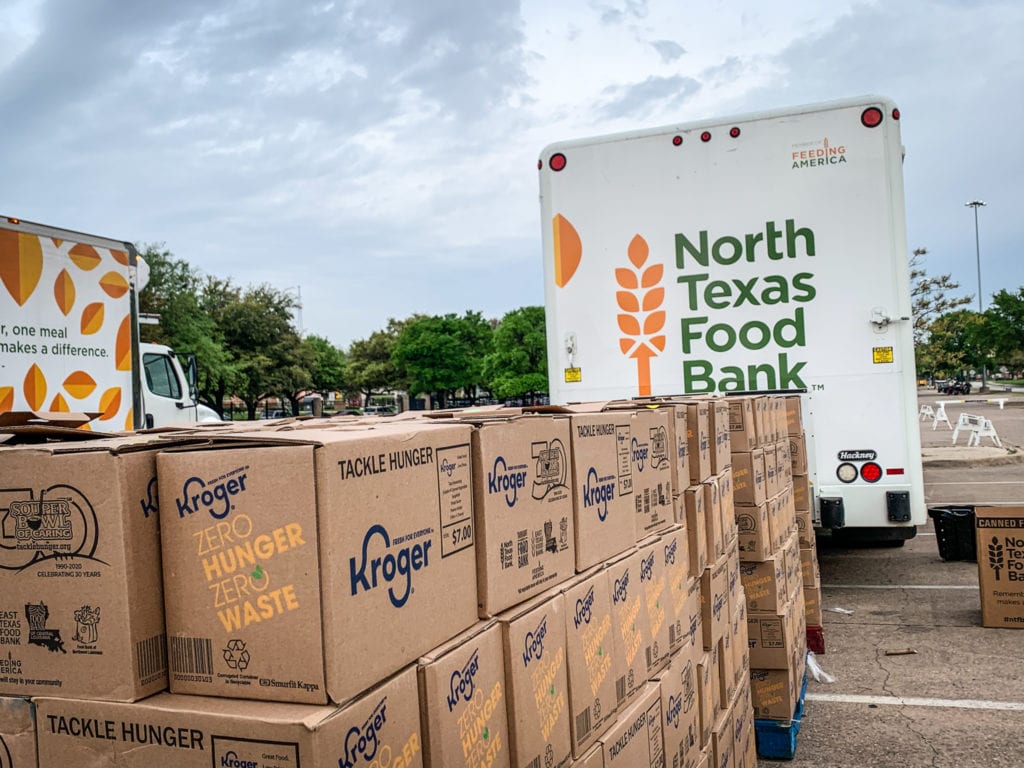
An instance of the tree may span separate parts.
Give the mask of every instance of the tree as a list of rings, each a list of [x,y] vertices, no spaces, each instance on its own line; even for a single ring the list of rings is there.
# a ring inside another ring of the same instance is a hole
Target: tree
[[[387,329],[373,332],[367,339],[354,341],[350,345],[347,357],[347,384],[361,393],[364,398],[364,403],[369,404],[374,392],[381,392],[393,389],[402,389],[406,385],[398,369],[392,360],[392,352],[399,333],[407,321],[397,321],[389,318]]]
[[[396,366],[408,379],[410,393],[428,393],[435,396],[441,407],[445,407],[446,400],[460,389],[475,399],[477,388],[484,385],[482,373],[483,360],[489,349],[493,332],[490,324],[478,312],[468,311],[461,317],[451,314],[421,317],[410,320],[400,332],[392,352],[392,359]]]
[[[926,248],[915,248],[909,261],[910,273],[914,341],[916,346],[926,340],[931,323],[937,318],[946,313],[970,304],[974,296],[951,297],[949,292],[956,291],[960,284],[952,280],[950,273],[929,277],[923,265],[923,260],[928,252]]]
[[[311,334],[305,337],[301,343],[309,350],[311,362],[311,388],[321,394],[346,389],[346,362],[344,353],[333,345],[325,338]]]
[[[991,347],[986,326],[986,317],[970,310],[959,310],[941,315],[929,325],[929,338],[925,345],[925,357],[933,367],[933,372],[949,375],[955,375],[969,368],[981,369],[983,365],[991,365],[990,353]]]
[[[994,352],[997,363],[1004,364],[1016,372],[1024,368],[1024,286],[1014,294],[1004,289],[993,295],[992,304],[985,313],[989,332],[989,342]]]
[[[525,396],[547,391],[548,381],[544,307],[530,306],[511,311],[504,316],[494,332],[491,351],[484,358],[483,377],[494,396],[501,399]]]

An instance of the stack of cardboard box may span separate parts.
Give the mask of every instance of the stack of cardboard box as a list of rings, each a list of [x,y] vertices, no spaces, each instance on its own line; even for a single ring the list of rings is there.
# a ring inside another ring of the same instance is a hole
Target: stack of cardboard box
[[[729,410],[723,399],[697,398],[644,404],[593,404],[528,415],[514,410],[452,414],[451,418],[283,423],[256,429],[49,443],[0,449],[3,537],[0,555],[0,746],[0,757],[23,755],[12,767],[39,765],[297,765],[484,766],[653,766],[753,768],[756,762],[750,690],[747,604],[740,581],[740,540],[734,523]]]
[[[805,614],[801,553],[793,488],[792,457],[787,426],[787,397],[764,396],[730,399],[735,507],[740,540],[741,580],[745,590],[749,641],[751,694],[756,718],[789,720],[794,713],[804,677],[806,651]]]
[[[799,397],[791,396],[784,398],[786,409],[786,421],[790,455],[795,509],[801,560],[802,581],[805,605],[805,617],[809,639],[814,638],[819,652],[824,652],[824,641],[821,627],[822,623],[821,584],[817,556],[815,532],[811,515],[811,491],[808,475],[807,446]]]

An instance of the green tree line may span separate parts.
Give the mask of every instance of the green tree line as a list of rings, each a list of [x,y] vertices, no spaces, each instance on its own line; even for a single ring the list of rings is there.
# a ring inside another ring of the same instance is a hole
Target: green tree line
[[[927,378],[953,378],[971,370],[1007,368],[1012,378],[1021,378],[1024,373],[1024,287],[1011,291],[1003,289],[992,295],[988,308],[980,312],[967,309],[975,300],[975,296],[952,297],[952,293],[960,287],[948,274],[929,277],[923,263],[927,249],[915,249],[911,258],[911,272],[915,347],[918,375]]]
[[[158,325],[142,325],[143,340],[165,344],[180,353],[193,353],[198,357],[200,401],[223,415],[225,402],[231,397],[243,401],[251,420],[267,398],[288,400],[293,414],[298,414],[302,393],[335,391],[370,402],[374,395],[400,390],[414,396],[426,394],[442,408],[455,397],[499,399],[528,398],[547,391],[547,371],[544,308],[527,306],[507,313],[500,321],[486,319],[477,311],[437,316],[417,314],[403,320],[390,319],[386,327],[341,349],[324,337],[302,334],[295,328],[296,296],[268,285],[239,286],[230,279],[205,275],[161,246],[149,245],[138,248],[150,269],[149,281],[140,294],[140,312],[159,316]]]

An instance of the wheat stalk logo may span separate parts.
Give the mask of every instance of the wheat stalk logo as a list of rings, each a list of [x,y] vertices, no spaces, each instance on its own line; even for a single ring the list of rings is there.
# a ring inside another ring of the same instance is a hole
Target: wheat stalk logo
[[[666,319],[666,312],[660,309],[665,299],[665,289],[659,285],[663,276],[664,268],[662,264],[654,264],[645,268],[649,253],[648,243],[638,234],[628,244],[627,254],[632,267],[622,267],[615,270],[616,281],[621,290],[616,292],[617,305],[621,311],[617,316],[618,326],[623,335],[620,339],[620,349],[623,354],[637,361],[638,392],[641,397],[651,395],[650,360],[664,350],[666,338],[662,332]]]
[[[992,536],[992,542],[988,547],[989,566],[995,572],[995,580],[1000,581],[1000,572],[1004,567],[1004,549],[1003,545],[999,543],[998,537]]]

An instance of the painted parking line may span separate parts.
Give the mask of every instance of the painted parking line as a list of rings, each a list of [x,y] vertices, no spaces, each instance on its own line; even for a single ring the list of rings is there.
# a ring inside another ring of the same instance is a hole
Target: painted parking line
[[[1008,702],[962,699],[946,699],[890,696],[856,695],[820,693],[813,693],[807,692],[806,700],[825,702],[863,704],[885,706],[910,706],[978,710],[1015,711],[1024,711],[1024,702]]]
[[[822,588],[833,589],[876,590],[904,590],[908,589],[915,590],[978,590],[978,585],[890,585],[850,584],[822,584]]]

